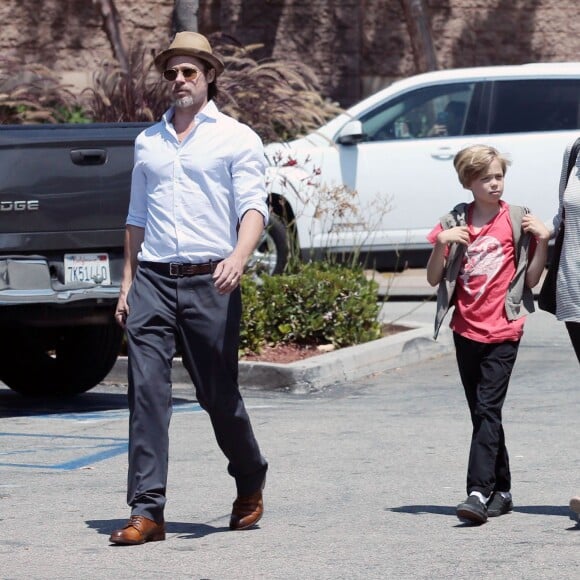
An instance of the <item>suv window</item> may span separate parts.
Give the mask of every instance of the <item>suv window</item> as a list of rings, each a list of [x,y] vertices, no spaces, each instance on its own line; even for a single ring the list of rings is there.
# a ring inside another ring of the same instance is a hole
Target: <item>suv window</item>
[[[492,93],[489,134],[545,131],[573,130],[580,127],[580,80],[544,79],[538,80],[495,81]]]
[[[476,119],[471,119],[473,112],[479,109],[475,104],[475,83],[456,83],[458,84],[441,85],[417,89],[380,105],[360,118],[367,141],[379,141],[401,139],[434,137],[446,135],[467,135],[475,127]]]

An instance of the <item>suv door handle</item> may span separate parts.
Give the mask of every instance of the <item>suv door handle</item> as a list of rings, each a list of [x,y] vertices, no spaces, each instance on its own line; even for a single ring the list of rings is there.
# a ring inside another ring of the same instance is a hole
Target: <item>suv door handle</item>
[[[74,164],[81,165],[101,165],[105,163],[107,158],[106,151],[101,149],[77,149],[70,151],[71,160]]]
[[[455,156],[456,152],[449,147],[442,147],[435,152],[431,154],[432,158],[440,160],[447,160],[451,159]]]

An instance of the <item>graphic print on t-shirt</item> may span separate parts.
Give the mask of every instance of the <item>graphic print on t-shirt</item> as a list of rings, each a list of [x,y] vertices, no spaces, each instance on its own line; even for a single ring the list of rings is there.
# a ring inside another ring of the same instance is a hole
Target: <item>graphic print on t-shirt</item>
[[[465,291],[476,300],[483,294],[486,288],[493,278],[499,272],[504,260],[504,252],[501,244],[497,238],[488,235],[479,237],[470,244],[466,251],[463,269],[460,275]]]

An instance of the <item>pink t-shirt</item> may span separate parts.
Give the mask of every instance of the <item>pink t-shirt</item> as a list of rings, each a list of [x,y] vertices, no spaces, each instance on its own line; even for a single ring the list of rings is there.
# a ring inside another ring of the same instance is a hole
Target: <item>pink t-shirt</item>
[[[500,202],[501,207],[499,213],[476,233],[471,223],[473,204],[469,205],[467,217],[470,239],[456,284],[454,303],[455,307],[450,324],[451,329],[464,337],[478,342],[489,343],[519,340],[522,336],[525,317],[510,321],[506,316],[505,301],[509,285],[516,272],[514,240],[508,206],[505,202]],[[439,223],[427,236],[430,243],[435,243],[437,235],[443,230]]]

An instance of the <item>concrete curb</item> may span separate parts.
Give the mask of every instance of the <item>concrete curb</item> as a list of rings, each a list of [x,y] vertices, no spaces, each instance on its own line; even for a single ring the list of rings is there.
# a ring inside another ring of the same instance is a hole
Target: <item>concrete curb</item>
[[[266,363],[245,362],[240,364],[240,385],[250,388],[258,388],[302,394],[321,391],[326,387],[335,383],[353,381],[383,371],[415,363],[451,352],[452,348],[451,333],[442,333],[436,342],[432,338],[433,325],[404,322],[410,329],[375,341],[342,349],[285,365]]]
[[[437,341],[432,340],[433,325],[404,321],[409,330],[368,343],[345,348],[288,364],[240,361],[239,370],[239,383],[242,388],[289,392],[299,394],[318,392],[335,383],[357,380],[376,373],[411,364],[453,352],[452,334],[448,329],[442,329]],[[126,383],[127,371],[127,357],[120,357],[104,382],[111,383]],[[180,359],[176,358],[173,364],[172,379],[174,383],[190,383],[190,378]]]

